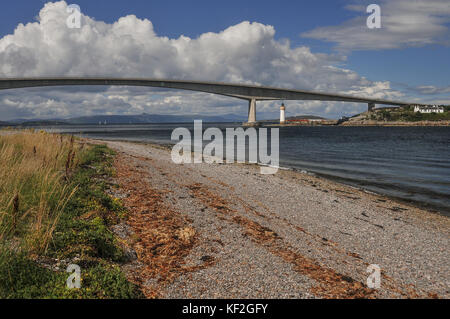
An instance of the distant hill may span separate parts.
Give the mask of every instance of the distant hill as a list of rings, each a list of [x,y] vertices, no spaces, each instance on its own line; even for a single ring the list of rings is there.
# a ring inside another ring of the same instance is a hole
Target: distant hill
[[[202,120],[205,122],[241,122],[246,121],[245,117],[232,114],[212,116],[200,115],[196,114],[190,115],[170,115],[150,114],[145,113],[138,115],[103,115],[87,116],[65,119],[17,119],[10,121],[14,123],[27,126],[36,125],[62,125],[66,124],[79,125],[88,125],[92,124],[97,125],[100,123],[113,124],[141,124],[164,123],[185,123],[192,122],[195,120]]]
[[[60,119],[38,119],[40,118],[32,119],[27,119],[20,118],[16,119],[8,120],[9,123],[16,125],[20,124],[22,125],[26,123],[42,123],[59,122],[64,122],[64,120]]]
[[[441,125],[447,126],[450,125],[450,106],[444,106],[444,113],[424,113],[414,112],[414,108],[411,106],[406,106],[404,107],[388,107],[378,108],[355,115],[341,122],[344,126],[361,125],[379,125],[402,126],[418,126]]]
[[[407,122],[432,121],[450,120],[450,106],[444,106],[444,113],[431,113],[427,114],[416,112],[414,112],[414,108],[411,106],[407,106],[405,107],[387,107],[377,108],[370,112],[364,112],[356,116],[352,117],[352,121],[359,121],[363,120],[368,121],[375,121],[396,122],[394,121]]]
[[[0,126],[11,126],[12,124],[7,122],[1,121],[0,122]]]
[[[19,124],[22,126],[41,126],[60,125],[69,124],[68,122],[61,120],[29,120]]]
[[[102,115],[73,118],[66,120],[69,124],[97,124],[106,122],[108,124],[139,124],[162,123],[182,123],[191,122],[195,120],[202,120],[206,122],[226,122],[243,121],[246,119],[241,116],[237,116],[233,114],[213,116],[200,115],[196,114],[190,115],[168,115],[148,114],[144,113],[140,115]]]

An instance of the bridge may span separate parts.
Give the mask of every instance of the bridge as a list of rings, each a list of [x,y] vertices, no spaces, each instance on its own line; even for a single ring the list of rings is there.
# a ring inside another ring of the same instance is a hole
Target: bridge
[[[423,104],[377,99],[330,93],[287,89],[271,87],[240,84],[213,82],[161,79],[131,78],[59,78],[6,78],[0,79],[0,90],[36,87],[71,86],[83,86],[87,85],[96,86],[140,86],[195,91],[221,95],[231,97],[247,100],[249,104],[248,111],[248,125],[256,124],[256,101],[281,100],[307,100],[332,101],[362,103],[367,103],[369,112],[377,105],[406,106],[413,104],[416,105],[423,105]]]

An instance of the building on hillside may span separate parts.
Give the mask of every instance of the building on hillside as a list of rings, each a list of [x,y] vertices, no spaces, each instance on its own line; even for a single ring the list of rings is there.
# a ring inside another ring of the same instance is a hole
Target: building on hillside
[[[414,112],[425,113],[444,113],[444,108],[441,106],[436,105],[426,106],[422,106],[416,105],[414,108]]]

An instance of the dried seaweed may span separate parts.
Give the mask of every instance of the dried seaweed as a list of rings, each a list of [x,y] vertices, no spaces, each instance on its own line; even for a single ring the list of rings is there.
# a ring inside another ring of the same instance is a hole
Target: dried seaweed
[[[122,190],[131,194],[122,200],[129,211],[129,216],[127,223],[132,229],[134,233],[132,246],[143,266],[135,269],[131,275],[133,281],[139,285],[147,298],[160,298],[160,290],[166,284],[171,282],[181,274],[194,269],[184,266],[184,259],[197,242],[197,233],[186,218],[168,206],[164,201],[164,191],[160,191],[151,187],[142,174],[129,164],[130,161],[118,156],[114,164],[117,174],[117,180]],[[149,285],[148,282],[154,282],[154,285]]]

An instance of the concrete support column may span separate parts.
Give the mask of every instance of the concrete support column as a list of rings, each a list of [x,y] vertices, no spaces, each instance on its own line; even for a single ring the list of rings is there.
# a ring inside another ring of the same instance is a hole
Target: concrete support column
[[[256,99],[251,99],[250,101],[249,99],[248,116],[248,124],[255,124],[256,122]]]
[[[373,110],[375,107],[375,103],[368,103],[368,110],[369,112]]]

